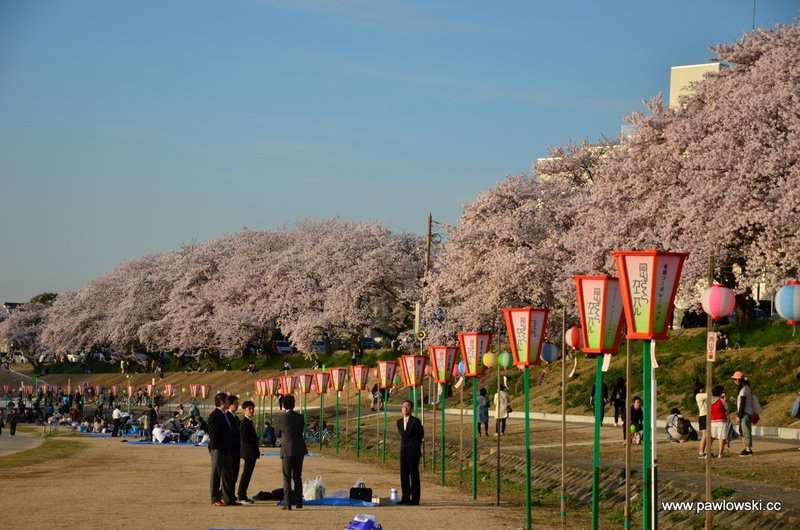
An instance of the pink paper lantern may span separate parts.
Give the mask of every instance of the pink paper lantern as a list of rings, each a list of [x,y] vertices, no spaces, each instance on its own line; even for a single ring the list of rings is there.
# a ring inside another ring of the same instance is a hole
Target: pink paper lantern
[[[734,313],[735,305],[735,295],[733,290],[724,287],[715,282],[712,286],[707,288],[704,292],[701,302],[703,310],[715,321],[726,317]]]

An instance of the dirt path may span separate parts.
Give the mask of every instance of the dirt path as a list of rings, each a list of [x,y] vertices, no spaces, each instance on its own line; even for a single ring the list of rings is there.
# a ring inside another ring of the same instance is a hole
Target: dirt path
[[[387,530],[457,527],[464,528],[518,528],[522,526],[522,510],[517,506],[494,507],[487,501],[474,502],[467,496],[454,490],[425,483],[423,487],[423,504],[418,507],[389,507],[367,508],[309,507],[286,514],[273,503],[261,503],[251,506],[223,508],[212,507],[208,498],[209,457],[206,449],[189,447],[131,446],[112,439],[73,438],[88,447],[66,461],[56,461],[0,472],[0,510],[5,528],[141,528],[200,529],[204,528],[325,529],[341,529],[357,513],[374,513]],[[318,456],[307,459],[304,476],[322,475],[330,492],[347,489],[358,479],[363,479],[380,494],[388,495],[390,487],[399,487],[395,472],[364,464],[357,464],[333,457]],[[280,487],[280,458],[264,456],[257,465],[250,493]],[[537,528],[548,528],[558,517],[539,511],[535,513]]]
[[[0,456],[3,456],[22,451],[34,448],[41,445],[42,441],[41,437],[18,431],[14,437],[11,437],[7,425],[0,436]]]

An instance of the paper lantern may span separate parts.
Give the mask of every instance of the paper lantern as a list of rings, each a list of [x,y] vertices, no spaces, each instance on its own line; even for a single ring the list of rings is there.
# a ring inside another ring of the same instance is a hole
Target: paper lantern
[[[460,360],[456,366],[456,376],[464,376],[465,374],[465,365],[463,359],[461,362]]]
[[[263,387],[263,381],[261,380],[255,380],[254,382],[255,392],[256,396],[260,397],[264,395],[263,392],[262,385]]]
[[[457,353],[457,348],[449,346],[429,346],[429,353],[431,372],[436,383],[443,384],[447,384],[451,383],[454,377],[454,369]]]
[[[207,399],[209,395],[211,389],[210,385],[205,384],[201,384],[199,387],[200,393],[202,399]]]
[[[175,385],[170,383],[168,383],[164,385],[163,396],[169,398],[174,397],[175,393]]]
[[[279,385],[280,381],[278,377],[272,377],[264,380],[264,384],[265,396],[277,396],[279,393]]]
[[[316,385],[316,389],[315,389],[318,394],[326,394],[328,390],[330,383],[330,373],[327,371],[318,371],[313,374],[315,379]]]
[[[571,326],[565,333],[565,344],[575,350],[581,349],[582,343],[582,328],[579,326]]]
[[[494,368],[496,365],[497,356],[492,352],[488,352],[483,355],[482,361],[485,367],[490,368]]]
[[[551,343],[544,343],[542,349],[541,357],[543,361],[549,362],[553,362],[557,360],[561,357],[561,353],[558,347]]]
[[[382,360],[377,362],[377,370],[379,389],[390,389],[393,385],[397,368],[397,362],[393,360]]]
[[[414,387],[421,386],[423,383],[424,370],[426,362],[425,356],[419,355],[405,355],[400,357],[400,364],[402,379],[405,387]]]
[[[343,391],[345,386],[347,374],[347,368],[330,368],[330,381],[331,387],[335,392],[339,392]]]
[[[113,385],[110,387],[111,393],[115,396],[116,396],[118,392],[118,385]],[[46,388],[47,388],[46,384],[45,387]]]
[[[514,364],[519,367],[540,364],[540,355],[546,329],[549,312],[549,309],[525,307],[526,308],[504,308],[503,312]]]
[[[152,397],[154,394],[156,389],[154,384],[147,384],[146,387],[146,389],[148,397]]]
[[[469,332],[457,333],[462,359],[464,363],[464,375],[468,377],[475,377],[479,375],[484,371],[484,367],[482,363],[482,357],[489,349],[491,343],[492,333]]]
[[[296,388],[297,384],[297,377],[288,374],[280,377],[282,394],[284,396],[293,394]]]
[[[590,276],[575,276],[577,295],[578,310],[581,322],[582,340],[582,351],[590,357],[595,357],[601,354],[617,354],[622,332],[622,304],[619,279],[606,275],[592,275]]]
[[[354,390],[358,392],[366,390],[369,374],[369,367],[364,365],[354,365],[350,367],[351,375],[351,380]]]
[[[688,254],[653,250],[617,251],[613,252],[620,281],[620,287],[627,329],[627,339],[655,340],[666,339],[674,308],[673,304],[684,262]]]
[[[509,352],[501,352],[498,356],[498,362],[501,368],[508,369],[512,364],[513,358]]]
[[[800,282],[795,280],[791,280],[776,293],[775,298],[775,307],[779,315],[786,320],[789,325],[796,325],[800,324]]]
[[[298,382],[300,390],[304,394],[309,394],[312,390],[312,384],[314,381],[314,377],[312,373],[305,373],[298,376]]]
[[[715,282],[705,290],[701,300],[703,311],[715,321],[722,319],[733,314],[735,307],[735,294],[732,289],[726,288]]]
[[[132,397],[134,392],[134,388],[133,385],[129,384],[127,386],[127,391],[128,397]],[[66,392],[69,393],[69,391]]]

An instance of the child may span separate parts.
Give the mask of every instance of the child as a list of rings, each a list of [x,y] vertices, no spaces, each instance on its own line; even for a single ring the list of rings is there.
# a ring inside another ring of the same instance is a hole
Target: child
[[[630,413],[630,426],[631,440],[634,445],[641,445],[641,433],[643,430],[643,416],[642,401],[639,396],[634,397]]]

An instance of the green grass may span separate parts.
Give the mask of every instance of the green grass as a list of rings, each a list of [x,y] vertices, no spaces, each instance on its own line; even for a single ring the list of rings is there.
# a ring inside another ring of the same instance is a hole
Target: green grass
[[[54,460],[66,458],[75,454],[82,450],[84,446],[81,442],[57,436],[47,436],[42,444],[37,447],[16,453],[0,457],[0,470],[4,470],[30,466],[43,463]]]
[[[712,489],[712,498],[715,500],[729,497],[736,493],[735,489],[724,487],[718,487]]]

